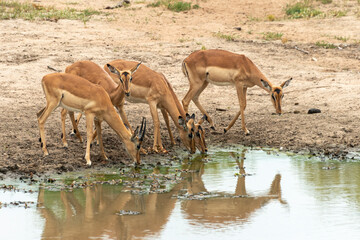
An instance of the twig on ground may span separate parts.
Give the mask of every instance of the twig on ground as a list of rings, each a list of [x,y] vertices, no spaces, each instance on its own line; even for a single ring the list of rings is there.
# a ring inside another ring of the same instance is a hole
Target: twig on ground
[[[305,50],[301,49],[296,46],[295,45],[295,49],[306,54],[309,54],[309,52]]]

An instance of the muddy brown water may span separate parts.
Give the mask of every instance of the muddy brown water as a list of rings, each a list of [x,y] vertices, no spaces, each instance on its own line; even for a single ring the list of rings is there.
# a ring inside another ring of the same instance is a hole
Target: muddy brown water
[[[8,186],[12,184],[21,190],[0,190],[0,225],[1,239],[198,239],[267,239],[271,237],[278,239],[358,239],[360,233],[360,162],[349,161],[343,162],[311,158],[263,150],[237,147],[227,149],[214,149],[207,156],[197,155],[183,159],[176,165],[157,168],[136,169],[130,168],[105,170],[95,173],[90,171],[57,177],[56,183],[71,183],[74,187],[63,187],[66,185],[36,184],[30,186],[24,183],[2,181]],[[93,175],[90,185],[88,175]],[[82,184],[73,184],[85,179]],[[97,183],[100,177],[103,183]]]

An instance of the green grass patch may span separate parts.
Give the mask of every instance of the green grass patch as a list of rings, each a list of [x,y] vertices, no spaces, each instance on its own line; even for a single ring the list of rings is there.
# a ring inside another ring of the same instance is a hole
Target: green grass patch
[[[351,37],[338,36],[334,36],[334,38],[343,42],[347,42],[350,38]]]
[[[57,20],[62,19],[81,20],[85,23],[94,15],[99,15],[102,13],[91,9],[87,9],[79,11],[71,8],[61,10],[56,9],[53,7],[47,7],[35,4],[26,3],[22,3],[14,1],[0,1],[0,20],[16,19],[20,18],[21,19],[33,21],[34,20]]]
[[[293,19],[305,18],[309,18],[317,16],[321,14],[322,12],[313,8],[308,0],[303,2],[298,2],[294,4],[287,4],[286,9],[285,7],[285,12],[287,16]]]
[[[321,47],[327,49],[334,49],[338,47],[334,45],[334,44],[323,41],[319,41],[315,43],[316,46]]]
[[[186,2],[179,0],[160,0],[156,1],[147,5],[147,7],[158,7],[163,6],[167,8],[167,9],[171,11],[178,12],[187,11],[193,9],[199,9],[200,7],[198,4],[194,4],[194,5],[190,2]]]
[[[347,15],[347,11],[339,10],[333,10],[335,11],[330,11],[329,14],[330,16],[335,17],[342,17]]]
[[[190,10],[191,8],[191,3],[188,2],[178,1],[177,2],[169,3],[167,7],[169,10],[177,12],[186,11]]]
[[[332,3],[332,0],[315,0],[321,2],[323,4],[328,4]]]
[[[218,33],[214,33],[214,36],[227,41],[232,42],[236,41],[236,36],[232,35],[224,34],[220,32],[216,32]]]
[[[283,33],[271,32],[264,32],[266,33],[261,33],[263,34],[263,38],[268,41],[273,40],[280,40],[283,35]]]

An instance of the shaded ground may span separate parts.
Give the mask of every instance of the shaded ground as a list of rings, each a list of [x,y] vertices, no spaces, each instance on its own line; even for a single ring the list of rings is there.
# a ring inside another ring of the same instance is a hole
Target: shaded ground
[[[284,8],[289,1],[263,1],[209,0],[199,2],[200,8],[177,14],[163,8],[150,8],[145,6],[151,1],[132,3],[129,7],[104,11],[105,6],[114,5],[115,1],[80,1],[74,6],[72,1],[63,1],[56,6],[60,8],[72,7],[82,9],[90,7],[110,14],[97,16],[85,23],[73,20],[46,21],[0,20],[0,125],[1,129],[0,172],[22,174],[69,171],[85,167],[85,145],[69,137],[69,149],[63,149],[60,138],[60,110],[54,112],[45,125],[50,155],[44,159],[40,148],[36,114],[46,103],[40,84],[42,76],[51,72],[46,66],[62,69],[78,60],[91,60],[101,65],[118,58],[140,61],[154,70],[164,73],[181,101],[188,89],[188,82],[181,72],[181,61],[193,51],[202,48],[218,48],[246,54],[273,83],[280,83],[292,76],[294,80],[286,90],[283,105],[285,114],[281,116],[273,115],[274,109],[266,92],[256,87],[248,90],[248,101],[245,117],[251,135],[245,136],[242,131],[240,119],[225,136],[222,131],[239,109],[236,92],[232,87],[209,86],[200,97],[201,102],[215,120],[217,129],[212,132],[206,123],[208,145],[219,145],[240,144],[250,146],[266,146],[299,152],[317,153],[340,157],[344,156],[349,152],[359,152],[360,69],[360,51],[358,35],[360,26],[357,1],[333,1],[332,5],[317,6],[325,11],[350,9],[344,17],[332,17],[294,20],[284,19]],[[104,142],[107,154],[112,160],[108,165],[129,161],[123,145],[113,131],[104,123]],[[134,126],[140,123],[139,116],[146,116],[149,123],[145,147],[151,146],[153,140],[151,116],[147,105],[128,103],[126,109],[130,121]],[[165,125],[162,121],[162,134],[165,145],[170,150],[169,160],[181,146],[170,148]],[[263,40],[266,32],[283,33],[282,40]],[[94,147],[92,151],[92,160],[94,167],[101,166],[98,148]],[[335,49],[326,49],[315,45],[320,40],[336,45]],[[152,154],[142,158],[145,163],[157,162],[158,155]],[[322,114],[307,115],[308,108],[321,108]],[[234,37],[236,41],[225,41],[220,34]],[[191,103],[190,110],[200,116],[198,109]],[[268,15],[274,15],[277,21],[267,21]],[[35,3],[45,5],[54,3],[46,0]],[[84,123],[80,129],[85,137]],[[70,121],[67,126],[70,132]]]

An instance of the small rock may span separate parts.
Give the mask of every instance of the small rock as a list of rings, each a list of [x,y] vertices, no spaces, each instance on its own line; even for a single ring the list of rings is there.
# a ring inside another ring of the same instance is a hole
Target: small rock
[[[292,113],[297,114],[301,113],[299,112],[301,111],[296,110]]]
[[[316,108],[312,108],[308,110],[308,114],[322,113],[321,112],[321,110]]]

